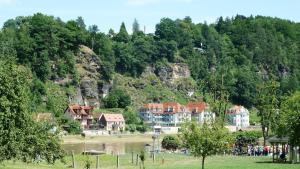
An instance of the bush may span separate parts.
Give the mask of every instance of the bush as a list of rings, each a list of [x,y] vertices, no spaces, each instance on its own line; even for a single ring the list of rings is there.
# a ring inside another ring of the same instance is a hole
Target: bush
[[[105,108],[124,108],[130,105],[131,103],[131,99],[129,95],[123,90],[119,89],[113,89],[108,96],[103,100]]]
[[[73,134],[80,134],[82,133],[82,129],[80,123],[77,121],[70,121],[67,123],[68,127],[67,129],[66,129],[68,133]]]
[[[179,139],[175,136],[165,136],[162,141],[162,147],[165,149],[174,151],[178,149],[176,148],[179,148],[180,144]]]

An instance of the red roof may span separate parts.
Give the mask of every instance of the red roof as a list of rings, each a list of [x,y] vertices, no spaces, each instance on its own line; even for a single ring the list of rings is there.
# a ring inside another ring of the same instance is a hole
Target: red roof
[[[92,114],[93,107],[91,106],[81,106],[76,104],[74,105],[69,105],[69,107],[68,107],[71,112],[75,114],[82,115],[88,115]]]
[[[188,110],[191,112],[195,113],[199,113],[203,112],[207,109],[209,108],[208,104],[204,102],[189,102],[187,105]]]
[[[99,119],[103,118],[101,117],[103,116],[107,122],[124,122],[125,121],[122,114],[102,114]]]
[[[164,104],[163,102],[163,107],[164,113],[174,113],[183,112],[187,109],[186,108],[185,106],[175,102],[165,102]],[[173,109],[171,110],[173,111],[168,111],[169,108]]]

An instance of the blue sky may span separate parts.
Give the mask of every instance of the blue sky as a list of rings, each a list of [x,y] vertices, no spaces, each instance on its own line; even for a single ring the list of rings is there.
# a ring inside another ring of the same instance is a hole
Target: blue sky
[[[76,16],[81,16],[84,18],[86,25],[97,24],[101,32],[107,32],[111,27],[117,32],[122,21],[124,21],[129,32],[131,32],[131,26],[135,17],[139,22],[141,27],[146,27],[146,33],[153,32],[156,25],[162,17],[168,17],[174,19],[179,18],[183,18],[186,16],[190,16],[194,22],[198,23],[206,21],[210,23],[214,22],[220,16],[226,17],[227,16],[231,17],[237,14],[248,15],[261,15],[277,17],[291,20],[296,22],[300,22],[300,0],[216,0],[0,0],[0,25],[2,26],[7,19],[14,18],[17,16],[25,16],[40,12],[60,18],[65,21],[78,18]]]

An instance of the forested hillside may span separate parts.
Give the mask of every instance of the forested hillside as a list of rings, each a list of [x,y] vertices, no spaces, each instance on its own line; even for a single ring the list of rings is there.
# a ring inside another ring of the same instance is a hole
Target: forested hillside
[[[108,34],[100,32],[96,25],[86,26],[82,17],[65,22],[58,18],[38,13],[31,16],[22,16],[6,21],[0,33],[0,50],[1,66],[10,64],[24,66],[30,74],[31,101],[30,106],[32,112],[51,112],[60,118],[69,101],[74,101],[79,89],[85,92],[84,96],[92,98],[100,103],[100,107],[117,108],[128,110],[137,109],[144,102],[176,101],[184,103],[190,100],[203,100],[218,105],[225,103],[241,104],[249,108],[258,106],[257,99],[263,86],[272,83],[276,84],[278,98],[300,89],[300,24],[281,19],[261,16],[249,17],[238,15],[232,18],[219,18],[214,24],[198,23],[193,23],[190,17],[174,20],[163,18],[156,26],[155,33],[146,34],[140,29],[138,21],[134,20],[132,34],[128,34],[124,22],[117,32],[110,30]],[[103,88],[110,91],[107,97],[103,98]],[[169,76],[175,71],[180,75]],[[86,87],[92,82],[95,87]],[[83,49],[92,51],[87,52]]]

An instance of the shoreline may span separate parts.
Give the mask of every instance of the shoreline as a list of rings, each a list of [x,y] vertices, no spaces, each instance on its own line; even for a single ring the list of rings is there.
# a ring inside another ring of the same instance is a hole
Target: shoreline
[[[62,144],[71,144],[90,143],[139,143],[144,142],[146,143],[151,142],[153,141],[152,136],[152,134],[130,134],[126,135],[113,135],[93,136],[89,136],[83,137],[80,135],[72,135],[62,136]],[[160,135],[160,139],[162,140],[165,135]]]

